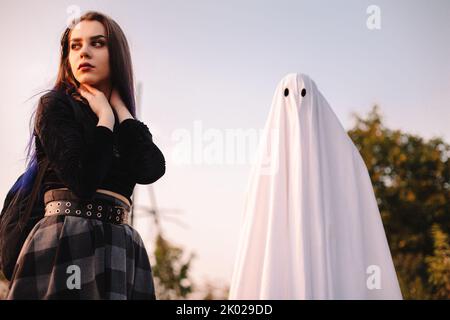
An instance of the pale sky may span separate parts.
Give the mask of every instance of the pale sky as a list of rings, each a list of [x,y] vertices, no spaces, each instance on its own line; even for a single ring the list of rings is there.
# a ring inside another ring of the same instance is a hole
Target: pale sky
[[[111,16],[123,28],[131,47],[135,77],[143,86],[140,119],[148,125],[157,144],[166,156],[167,168],[166,175],[153,185],[160,210],[173,209],[181,211],[177,216],[189,228],[183,228],[162,217],[163,231],[171,241],[197,254],[191,271],[197,281],[211,280],[218,286],[228,284],[231,278],[250,163],[247,156],[243,164],[233,161],[223,164],[208,160],[201,155],[219,138],[223,138],[223,156],[233,160],[234,143],[227,140],[227,133],[233,134],[242,130],[258,131],[263,127],[276,85],[283,76],[293,72],[306,73],[314,80],[345,127],[351,128],[351,112],[364,114],[375,104],[379,104],[388,126],[427,137],[440,136],[450,142],[450,94],[450,41],[450,2],[445,0],[421,1],[220,1],[193,0],[142,1],[8,1],[0,0],[0,52],[2,105],[0,109],[0,143],[2,150],[0,173],[0,195],[3,199],[13,182],[24,169],[25,147],[29,137],[28,122],[38,97],[26,100],[40,91],[51,87],[55,79],[59,56],[59,40],[68,19],[73,13],[67,11],[72,4],[82,11],[97,10]],[[175,152],[180,146],[179,133],[192,137],[191,151],[198,155],[197,163],[180,163]],[[152,234],[151,219],[139,218],[136,226],[152,254]],[[366,11],[371,4],[380,8],[380,29],[370,30],[366,24],[369,15]],[[148,205],[147,187],[137,186],[137,204]],[[251,153],[251,146],[244,147],[245,152]]]

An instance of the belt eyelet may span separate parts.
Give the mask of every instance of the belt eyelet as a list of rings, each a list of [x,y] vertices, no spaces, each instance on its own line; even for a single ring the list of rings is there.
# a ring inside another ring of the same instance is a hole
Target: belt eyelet
[[[80,215],[81,214],[81,210],[76,210],[76,214]]]
[[[61,202],[57,202],[57,206],[60,206],[61,204]]]
[[[91,211],[87,211],[86,214],[87,216],[91,216],[92,214],[92,212]]]
[[[70,209],[66,209],[65,212],[66,213],[70,213]]]
[[[97,214],[97,217],[100,217],[98,218],[102,217],[101,213],[99,211]]]
[[[54,212],[59,213],[60,211],[60,209],[56,209],[56,211]]]
[[[98,207],[99,212],[100,211],[102,210],[102,206],[100,204]]]
[[[87,207],[88,209],[92,209],[92,204],[88,204]]]
[[[66,205],[68,207],[72,206],[71,205],[71,202],[67,202]]]

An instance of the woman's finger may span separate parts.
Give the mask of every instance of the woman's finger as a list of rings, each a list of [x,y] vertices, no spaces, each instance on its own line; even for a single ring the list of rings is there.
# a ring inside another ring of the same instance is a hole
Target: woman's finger
[[[93,87],[88,84],[83,84],[83,85],[87,90],[89,92],[92,94],[96,94],[98,90],[97,89]]]
[[[80,86],[79,91],[79,92],[85,99],[90,100],[92,96],[92,94],[84,88]]]

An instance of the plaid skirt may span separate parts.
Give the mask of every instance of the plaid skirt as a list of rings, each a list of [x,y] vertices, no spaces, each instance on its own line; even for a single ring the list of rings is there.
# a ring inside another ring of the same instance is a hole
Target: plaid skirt
[[[37,223],[28,236],[20,252],[11,281],[7,299],[109,299],[116,300],[139,299],[156,299],[151,267],[148,255],[143,242],[137,231],[127,224],[116,224],[105,221],[83,217],[57,214],[46,216]],[[95,194],[103,200],[111,196]]]

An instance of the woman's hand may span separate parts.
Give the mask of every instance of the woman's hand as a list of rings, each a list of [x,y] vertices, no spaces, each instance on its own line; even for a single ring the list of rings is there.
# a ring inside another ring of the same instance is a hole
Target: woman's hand
[[[133,118],[128,109],[121,98],[119,93],[117,89],[113,88],[109,101],[113,110],[114,110],[118,117],[119,123],[120,123],[127,119],[132,118]]]
[[[100,118],[104,115],[108,115],[113,114],[111,107],[108,101],[103,92],[87,84],[80,84],[80,87],[78,89],[79,93],[88,101],[89,105],[95,114]]]

